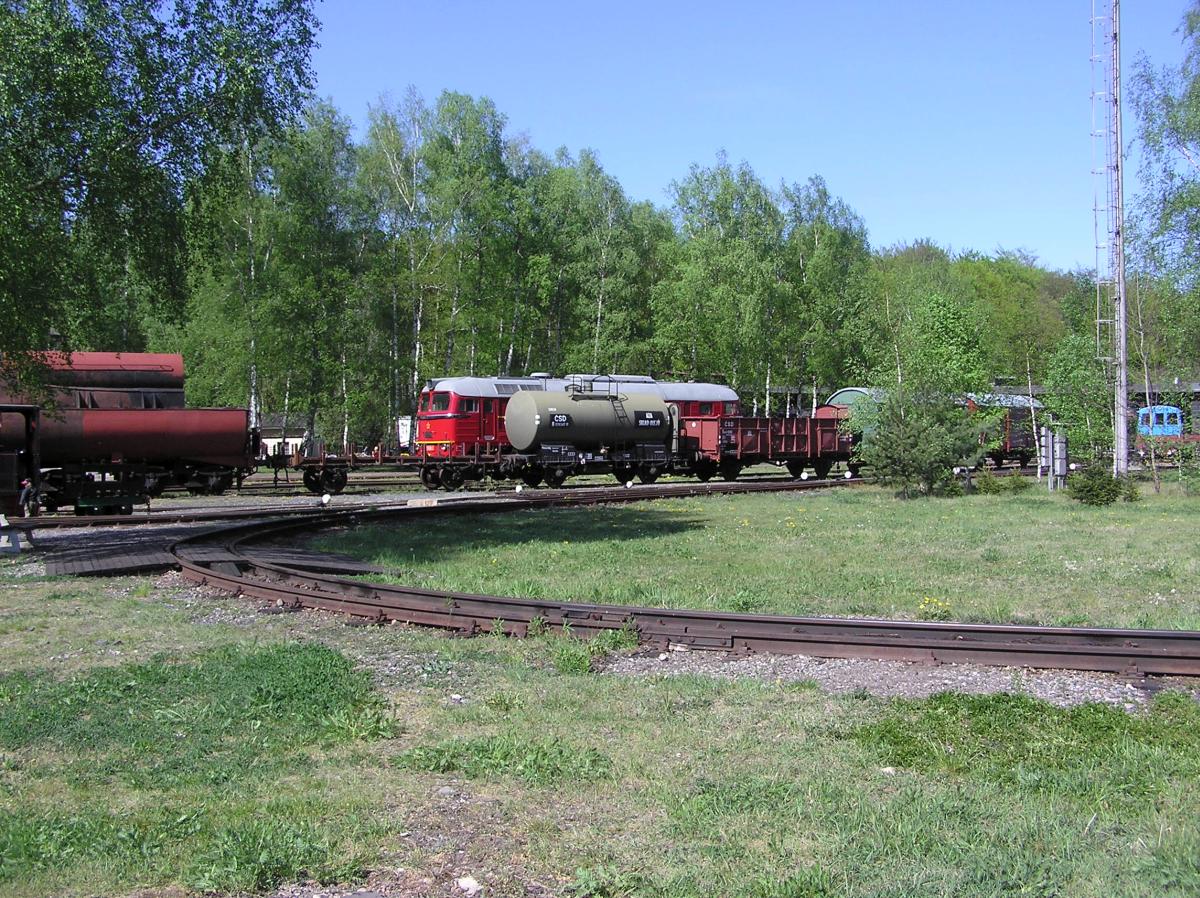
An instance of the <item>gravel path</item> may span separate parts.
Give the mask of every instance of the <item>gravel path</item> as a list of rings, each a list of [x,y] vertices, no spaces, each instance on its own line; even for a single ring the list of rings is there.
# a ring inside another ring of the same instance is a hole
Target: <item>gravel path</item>
[[[831,693],[865,692],[880,697],[919,698],[947,691],[975,694],[1016,693],[1032,696],[1062,708],[1097,701],[1133,712],[1146,706],[1155,692],[1166,688],[1187,690],[1200,701],[1200,686],[1188,678],[1154,678],[1136,679],[1101,673],[955,664],[938,664],[850,659],[828,659],[797,655],[738,655],[674,650],[668,653],[640,652],[613,660],[606,668],[609,674],[627,676],[662,676],[699,675],[732,680],[746,678],[785,683],[810,682]]]

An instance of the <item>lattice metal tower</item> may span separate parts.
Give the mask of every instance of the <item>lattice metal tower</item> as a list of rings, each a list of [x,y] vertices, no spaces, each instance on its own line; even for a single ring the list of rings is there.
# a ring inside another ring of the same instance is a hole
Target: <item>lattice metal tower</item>
[[[1113,470],[1117,475],[1127,472],[1129,455],[1128,434],[1127,310],[1125,280],[1120,49],[1120,0],[1092,0],[1092,131],[1094,202],[1094,230],[1096,254],[1096,339],[1098,355],[1108,363],[1114,388],[1113,422],[1114,434]]]

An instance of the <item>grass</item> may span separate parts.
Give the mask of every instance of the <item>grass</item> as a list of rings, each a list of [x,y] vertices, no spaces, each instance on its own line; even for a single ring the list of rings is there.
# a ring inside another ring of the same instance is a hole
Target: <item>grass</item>
[[[1095,509],[1043,492],[904,502],[877,488],[672,500],[618,507],[545,510],[483,516],[466,528],[455,518],[355,529],[324,535],[317,541],[322,549],[349,553],[388,569],[387,580],[431,588],[658,607],[710,608],[753,613],[871,616],[987,622],[1200,629],[1200,562],[1191,537],[1200,522],[1200,502],[1179,495],[1147,496],[1144,502]]]
[[[366,676],[338,652],[316,645],[279,644],[252,649],[233,646],[210,650],[188,659],[160,657],[145,663],[96,668],[84,675],[57,678],[44,671],[0,675],[0,749],[4,803],[0,811],[0,885],[52,885],[65,870],[113,883],[128,880],[169,881],[176,876],[195,889],[225,891],[260,889],[295,878],[340,879],[360,873],[366,856],[352,847],[355,827],[329,828],[324,821],[338,806],[309,798],[303,789],[276,789],[281,780],[303,774],[316,757],[349,744],[391,737],[396,727]]]
[[[1092,704],[1063,710],[1021,695],[891,700],[825,693],[810,682],[726,681],[693,676],[629,679],[595,672],[596,655],[628,646],[627,633],[587,643],[555,632],[524,640],[491,636],[464,640],[404,627],[346,627],[334,614],[254,615],[251,599],[196,597],[167,581],[15,580],[0,574],[0,897],[268,893],[284,883],[312,878],[358,888],[370,869],[408,895],[455,891],[454,877],[472,874],[494,898],[539,893],[584,896],[808,898],[1193,896],[1200,892],[1200,703],[1166,692],[1138,715]],[[849,529],[888,507],[877,494],[789,506],[791,519],[849,509]],[[694,500],[662,516],[678,535],[703,536],[707,510]],[[952,514],[957,503],[921,502],[913,515]],[[1053,505],[1020,514],[1060,515],[1075,509]],[[606,569],[635,574],[636,565],[609,558]]]

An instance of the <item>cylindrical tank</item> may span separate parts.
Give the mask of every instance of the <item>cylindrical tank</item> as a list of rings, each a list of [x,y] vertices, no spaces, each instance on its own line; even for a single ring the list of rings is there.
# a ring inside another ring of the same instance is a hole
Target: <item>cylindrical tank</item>
[[[180,461],[235,467],[248,467],[253,463],[248,411],[244,409],[67,409],[42,413],[40,427],[40,461],[45,468],[74,463],[137,462],[164,464]],[[2,415],[0,419],[0,451],[14,451],[24,448],[20,416]]]
[[[615,395],[550,391],[519,391],[508,401],[505,424],[508,439],[518,451],[529,451],[543,444],[564,444],[582,448],[635,443],[666,443],[669,438],[671,417],[668,406],[659,396],[642,393],[622,393]]]

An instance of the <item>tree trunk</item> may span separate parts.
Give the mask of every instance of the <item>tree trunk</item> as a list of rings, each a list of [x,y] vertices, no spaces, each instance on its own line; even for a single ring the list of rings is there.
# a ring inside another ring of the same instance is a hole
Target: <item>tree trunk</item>
[[[1136,282],[1135,291],[1139,347],[1143,371],[1146,406],[1152,406],[1156,403],[1151,401],[1151,382],[1147,354],[1142,302],[1140,290],[1140,277]],[[1154,490],[1156,494],[1161,492],[1161,485],[1156,456],[1156,441],[1152,434],[1147,441]],[[1151,413],[1151,426],[1153,426],[1153,413]]]

